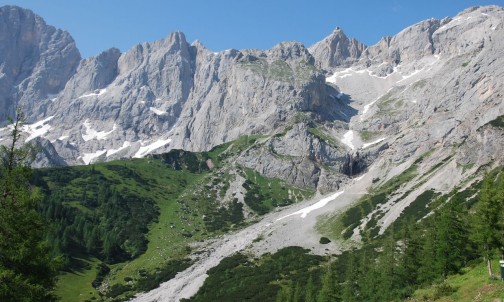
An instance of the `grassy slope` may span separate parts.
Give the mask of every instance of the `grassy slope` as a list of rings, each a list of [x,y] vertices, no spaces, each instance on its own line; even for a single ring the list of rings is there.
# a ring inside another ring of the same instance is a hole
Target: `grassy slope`
[[[408,299],[409,302],[418,301],[462,302],[479,301],[500,301],[504,300],[504,282],[500,280],[491,280],[488,276],[487,269],[485,263],[480,263],[472,267],[466,268],[462,274],[450,276],[446,279],[445,284],[449,286],[452,290],[447,290],[443,291],[439,285],[435,285],[430,287],[416,290],[412,298]],[[498,261],[493,261],[494,274],[499,274],[499,270]]]
[[[111,162],[70,168],[81,172],[93,169],[100,173],[118,189],[124,188],[138,195],[153,199],[159,210],[159,218],[149,226],[149,231],[147,235],[148,245],[146,252],[131,261],[109,265],[111,270],[103,283],[109,287],[113,285],[129,286],[148,274],[154,274],[171,261],[185,259],[190,251],[189,244],[215,235],[225,230],[210,232],[205,229],[204,216],[217,206],[215,188],[208,185],[219,178],[218,189],[228,180],[219,168],[230,165],[225,160],[247,149],[264,136],[244,136],[232,143],[228,143],[217,147],[202,156],[211,158],[215,166],[214,170],[192,173],[186,170],[175,170],[166,165],[161,159],[150,158]],[[101,261],[94,259],[83,259],[82,267],[72,272],[65,272],[59,278],[57,294],[65,301],[82,301],[100,299],[99,293],[91,284],[97,273],[97,265]],[[270,211],[273,207],[272,202],[281,206],[288,198],[292,202],[299,201],[313,194],[313,190],[301,189],[286,185],[280,180],[266,178],[249,169],[239,168],[244,177],[253,183],[259,191],[259,195],[269,198],[264,202]],[[75,200],[65,201],[66,205],[72,206],[84,211],[89,210],[80,204],[80,197],[87,180],[78,177],[71,180],[65,189],[72,191],[71,196],[75,196]],[[115,166],[125,167],[137,174],[139,177],[124,177]],[[57,185],[49,179],[48,183],[52,190]],[[133,291],[117,296],[124,298],[133,293]]]
[[[87,266],[81,269],[70,272],[63,272],[59,277],[57,285],[56,295],[63,301],[82,301],[98,299],[99,296],[98,291],[91,286],[91,282],[95,279],[97,272],[96,266],[100,261],[96,259],[81,259]]]
[[[145,159],[128,161],[119,161],[103,164],[94,165],[95,169],[101,172],[109,179],[114,179],[120,182],[119,187],[124,186],[142,196],[148,196],[155,200],[160,213],[158,222],[151,224],[148,236],[149,241],[147,251],[137,258],[129,262],[111,265],[112,270],[111,277],[108,281],[112,284],[119,283],[125,283],[124,278],[129,277],[134,279],[139,278],[139,270],[153,271],[169,259],[183,258],[187,253],[186,249],[187,243],[203,238],[202,232],[203,228],[201,216],[182,214],[177,198],[193,186],[204,179],[206,174],[199,175],[186,172],[169,169],[159,160]],[[63,274],[60,278],[58,292],[63,301],[84,301],[88,296],[81,293],[96,292],[90,283],[96,275],[96,261],[90,263],[89,268],[71,273]],[[111,165],[123,165],[135,171],[145,180],[152,180],[153,185],[143,186],[132,179],[126,179],[106,168]],[[191,232],[194,237],[188,238],[181,234]],[[76,169],[90,169],[90,167],[76,167]],[[198,204],[191,205],[197,212]],[[74,181],[79,184],[79,179]]]

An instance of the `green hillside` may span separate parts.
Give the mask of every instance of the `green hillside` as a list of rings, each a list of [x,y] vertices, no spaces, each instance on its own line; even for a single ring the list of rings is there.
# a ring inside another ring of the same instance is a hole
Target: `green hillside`
[[[501,280],[488,278],[487,267],[485,263],[479,263],[462,269],[460,274],[449,276],[444,282],[416,290],[408,302],[425,301],[460,302],[485,301],[500,301],[504,300],[504,282]],[[497,268],[499,263],[495,260],[492,265]]]
[[[192,264],[188,256],[191,250],[190,244],[239,228],[247,224],[243,209],[246,204],[254,213],[249,219],[266,213],[279,206],[284,206],[297,201],[291,196],[300,196],[299,201],[313,194],[312,190],[292,187],[277,179],[266,178],[251,170],[230,163],[235,155],[256,142],[257,137],[244,137],[234,142],[219,146],[208,152],[194,153],[178,150],[148,158],[116,161],[83,166],[42,169],[34,171],[33,184],[42,188],[45,198],[40,211],[51,223],[48,239],[55,255],[64,255],[64,270],[59,279],[57,293],[63,301],[85,301],[99,299],[123,299],[139,291],[148,291]],[[244,178],[243,188],[246,192],[243,205],[236,198],[220,203],[237,174]]]

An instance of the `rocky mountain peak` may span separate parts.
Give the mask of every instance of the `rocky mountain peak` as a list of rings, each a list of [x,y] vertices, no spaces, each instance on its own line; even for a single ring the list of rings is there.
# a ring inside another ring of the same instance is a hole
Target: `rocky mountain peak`
[[[153,48],[164,48],[168,50],[176,50],[189,45],[183,32],[174,32],[169,34],[166,38],[151,43]]]
[[[385,63],[397,65],[402,62],[407,63],[417,60],[427,55],[432,55],[435,51],[435,47],[432,38],[435,31],[443,25],[442,21],[437,19],[428,19],[408,27],[392,37],[384,37],[376,44],[370,47],[363,52],[361,60],[365,65],[369,65]]]
[[[7,115],[12,115],[16,106],[20,105],[30,111],[40,113],[44,111],[51,95],[56,94],[62,90],[68,80],[75,72],[81,58],[73,39],[67,32],[60,30],[46,24],[42,18],[36,15],[31,11],[15,6],[0,7],[0,74],[4,75],[0,79],[0,111]]]
[[[54,95],[34,99],[38,107],[27,108],[27,114],[36,119],[26,128],[30,139],[37,139],[43,146],[54,146],[47,156],[58,155],[67,164],[83,164],[128,157],[141,157],[174,149],[201,151],[246,135],[262,134],[269,139],[269,145],[243,158],[243,164],[264,174],[304,185],[315,186],[326,192],[333,189],[355,173],[365,170],[389,146],[395,150],[393,162],[403,161],[429,142],[442,142],[455,121],[445,122],[440,111],[471,107],[480,103],[473,100],[458,104],[466,91],[472,91],[484,100],[498,93],[499,75],[489,67],[502,51],[502,8],[481,7],[452,18],[424,20],[391,37],[385,37],[377,44],[368,48],[357,40],[348,38],[338,27],[328,37],[308,48],[297,42],[282,42],[267,50],[226,50],[212,53],[198,40],[189,45],[183,33],[175,32],[158,41],[140,44],[123,53],[116,49],[110,49],[94,57],[80,61],[80,56],[68,59],[64,68],[54,54],[66,53],[75,46],[69,35],[55,29],[40,31],[49,37],[31,44],[37,55],[30,57],[24,48],[14,49],[16,45],[2,35],[2,69],[16,62],[18,67],[35,66],[23,71],[26,75],[16,84],[13,76],[2,76],[0,89],[10,89],[0,96],[10,98],[9,105],[28,96],[47,94],[47,86],[39,83],[74,66],[61,80],[64,88]],[[440,128],[436,125],[418,134],[409,128],[401,129],[402,122],[426,123],[434,115],[447,125]],[[425,143],[421,146],[406,141],[398,133],[406,133],[408,139],[423,135]],[[30,58],[25,61],[5,58],[7,52],[12,57],[19,52]],[[450,88],[436,87],[437,83],[450,83]],[[323,170],[329,165],[337,174]],[[0,138],[8,135],[0,129]],[[483,124],[489,122],[489,117],[481,120]],[[60,34],[52,37],[48,32]],[[304,169],[297,169],[302,162]]]
[[[366,48],[366,46],[355,39],[349,39],[340,27],[336,27],[331,34],[319,42],[309,48],[310,51],[316,59],[316,66],[323,69],[329,69],[340,66],[348,66],[358,60],[363,52]]]
[[[274,46],[271,50],[267,51],[269,57],[273,59],[288,61],[292,61],[292,60],[296,61],[303,60],[308,63],[313,64],[314,60],[312,56],[309,52],[307,48],[301,43],[297,42],[283,42]]]

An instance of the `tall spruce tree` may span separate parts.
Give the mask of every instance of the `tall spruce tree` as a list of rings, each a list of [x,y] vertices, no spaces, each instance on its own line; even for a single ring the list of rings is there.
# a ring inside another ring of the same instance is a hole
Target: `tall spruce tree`
[[[465,208],[462,204],[461,200],[458,200],[454,190],[452,193],[452,198],[446,202],[440,211],[439,219],[437,222],[438,227],[437,229],[438,235],[437,233],[438,242],[436,250],[436,263],[438,267],[437,271],[439,271],[445,279],[449,274],[457,273],[464,265],[466,261],[468,236],[468,229],[464,217],[466,217],[465,212]]]
[[[30,152],[27,148],[19,147],[24,117],[21,111],[17,110],[15,119],[12,123],[11,142],[9,146],[2,146],[0,151],[2,163],[0,171],[0,301],[51,301],[56,300],[53,290],[58,272],[55,259],[51,257],[50,249],[44,238],[44,223],[36,210],[41,198],[39,191],[29,185],[29,180],[31,169],[25,164]]]
[[[337,300],[337,298],[336,287],[335,287],[333,274],[330,266],[328,266],[328,267],[322,278],[322,286],[317,296],[317,302],[332,302]]]
[[[313,276],[310,274],[305,290],[305,300],[303,301],[310,302],[316,302],[316,295],[315,288],[313,280]]]
[[[491,278],[493,275],[493,270],[491,262],[497,249],[502,247],[504,210],[502,196],[502,172],[499,178],[500,185],[494,185],[494,176],[490,175],[485,175],[483,182],[482,187],[478,196],[478,203],[475,208],[472,222],[473,230],[471,236],[473,240],[477,245],[479,252],[487,263],[488,273]]]

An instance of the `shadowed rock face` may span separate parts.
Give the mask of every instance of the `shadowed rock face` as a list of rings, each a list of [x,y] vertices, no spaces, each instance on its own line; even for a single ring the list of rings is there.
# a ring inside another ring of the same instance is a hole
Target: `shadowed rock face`
[[[70,35],[47,25],[30,11],[7,6],[0,8],[0,107],[8,114],[19,104],[24,107],[32,124],[27,130],[30,138],[39,137],[38,143],[49,150],[45,155],[56,159],[39,159],[40,165],[77,164],[128,157],[139,157],[176,148],[194,151],[210,150],[213,146],[250,134],[266,134],[263,142],[236,158],[240,163],[271,177],[279,177],[293,184],[315,187],[324,192],[337,188],[351,177],[364,172],[378,159],[398,163],[436,146],[482,142],[486,147],[476,152],[462,144],[457,159],[463,162],[488,162],[490,152],[499,152],[489,142],[498,138],[500,132],[482,127],[503,113],[501,98],[503,94],[502,54],[504,50],[502,39],[504,13],[501,7],[491,6],[468,9],[453,18],[425,20],[405,29],[393,37],[387,37],[370,47],[347,37],[339,27],[326,38],[308,48],[297,42],[283,42],[268,50],[228,50],[214,53],[197,41],[188,44],[183,33],[178,32],[156,42],[140,44],[123,53],[114,48],[82,61]],[[2,129],[0,136],[7,136],[7,131]]]
[[[41,18],[30,11],[13,6],[5,6],[0,8],[0,108],[3,120],[6,115],[12,115],[16,106],[21,106],[31,113],[43,114],[45,110],[45,100],[58,93],[63,89],[69,78],[73,75],[80,60],[80,55],[71,36],[66,32],[47,25]]]

